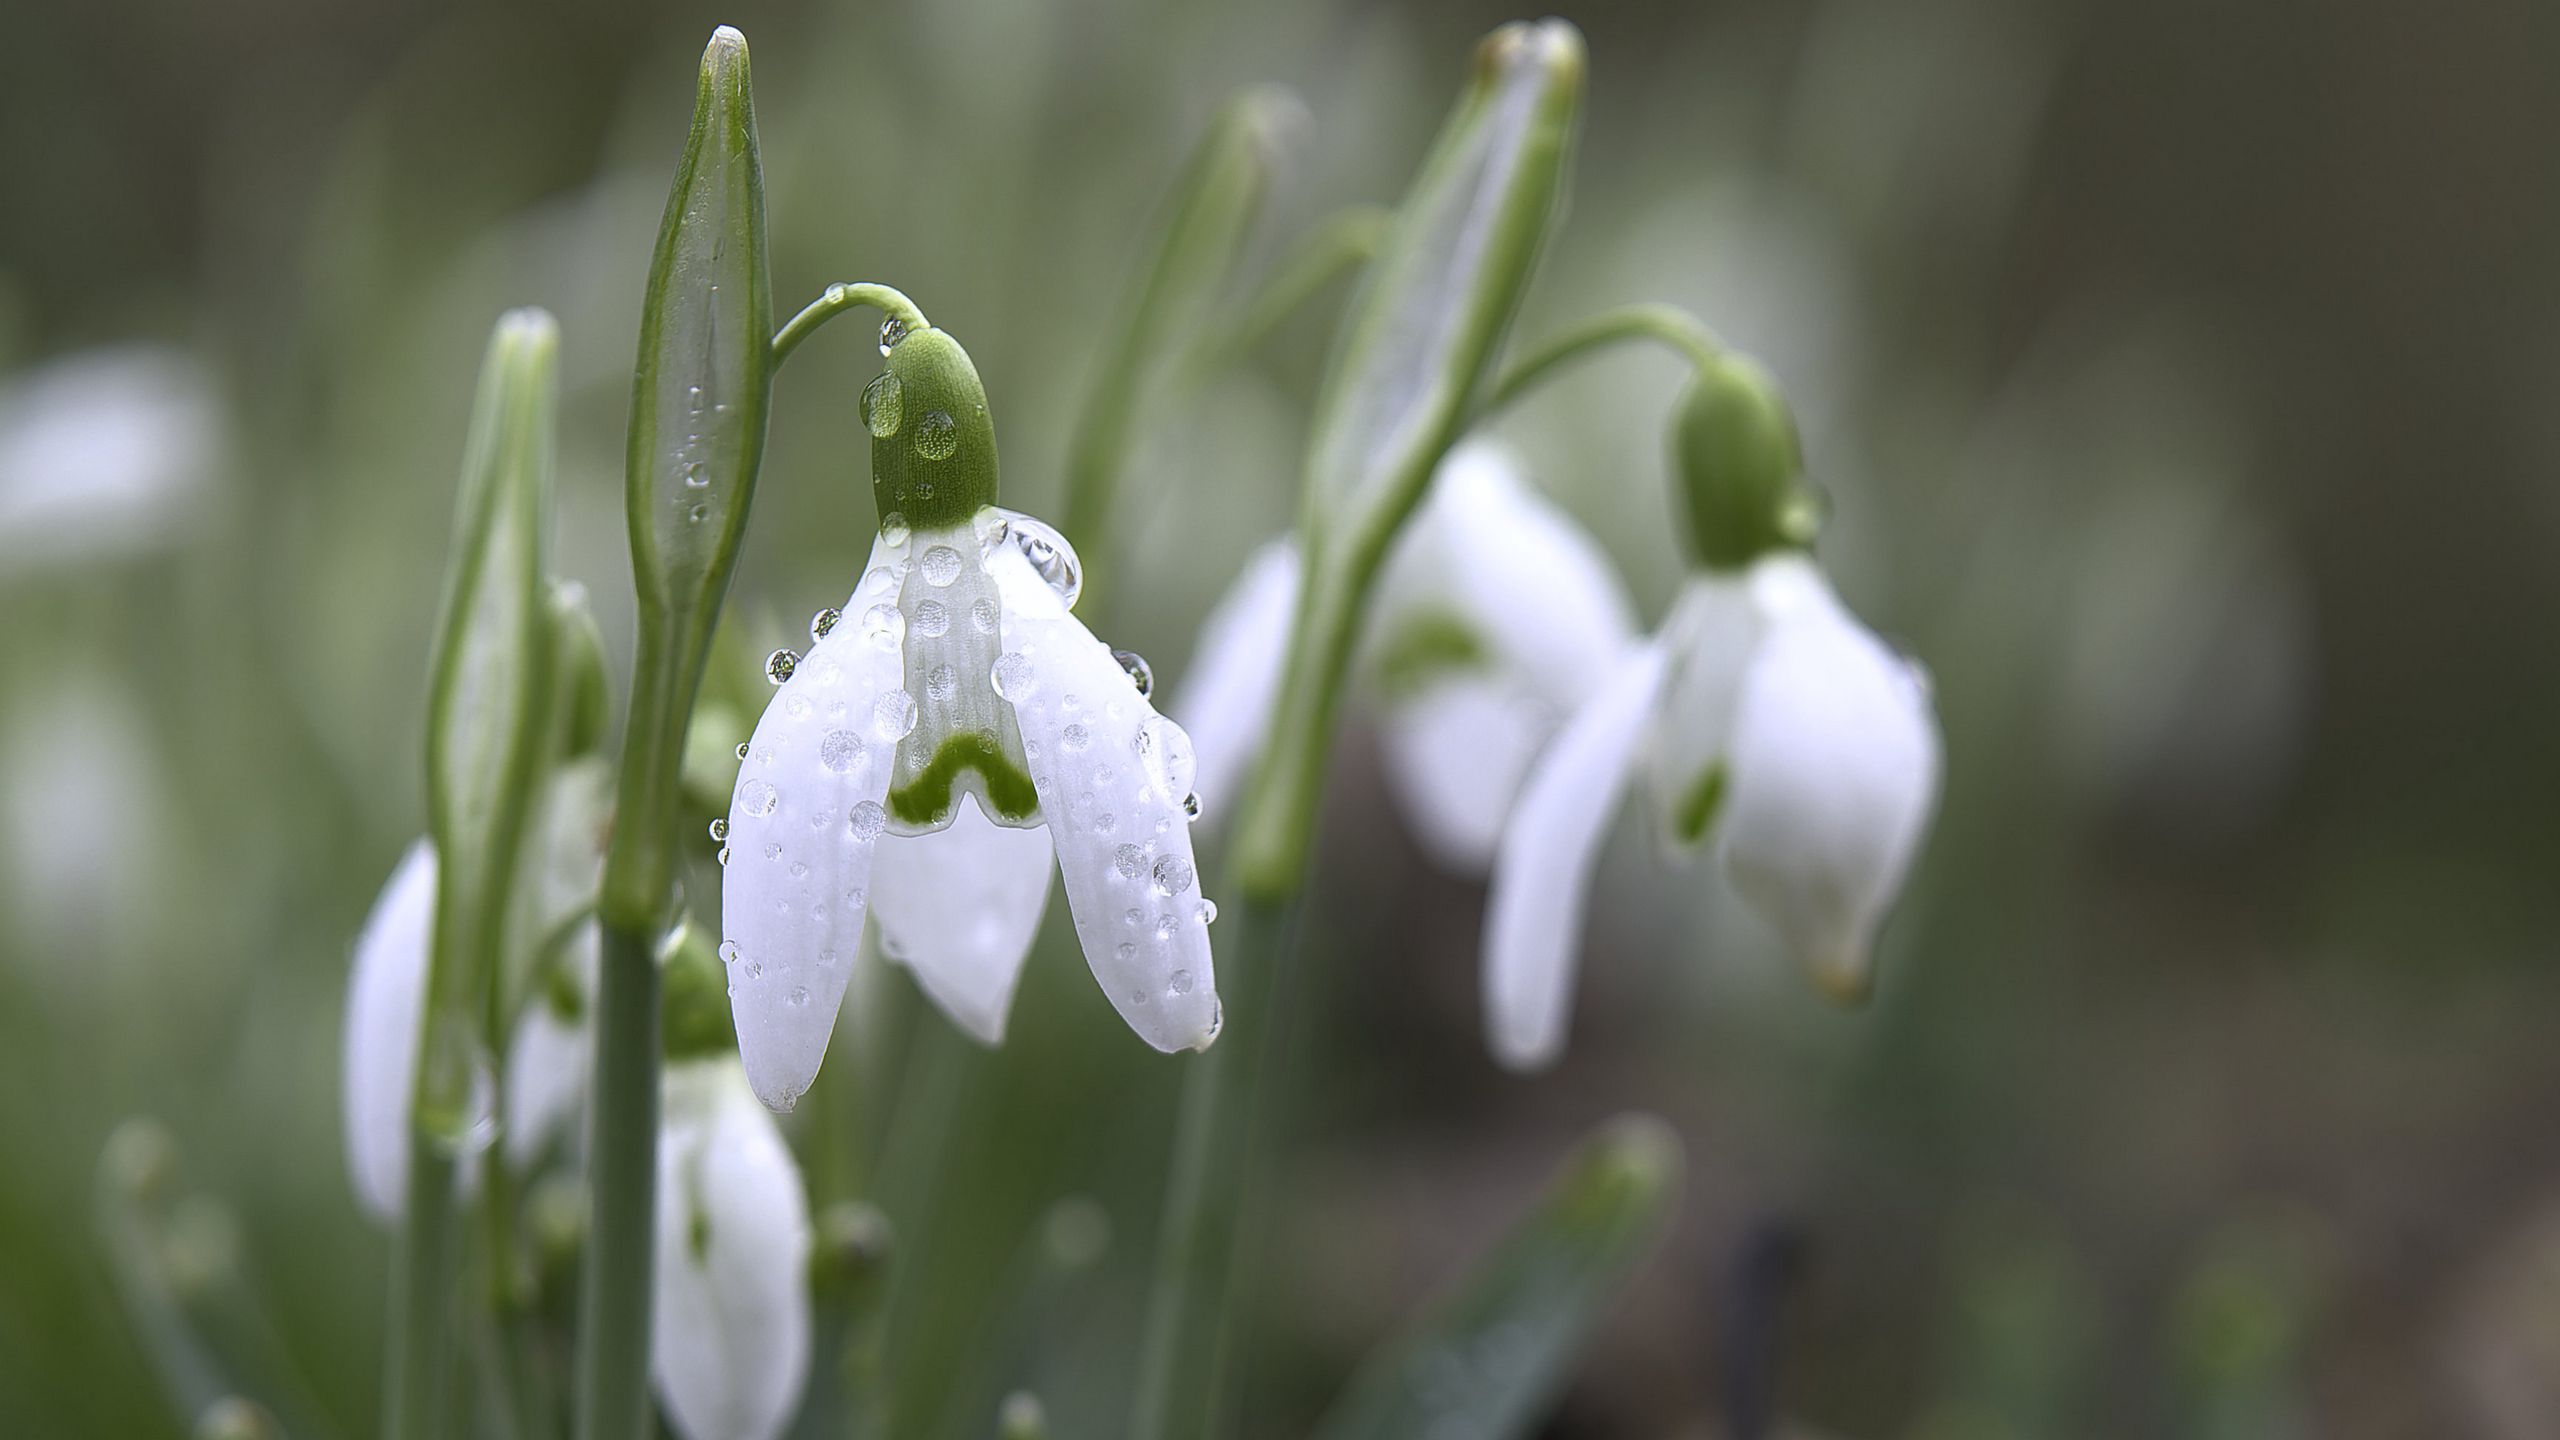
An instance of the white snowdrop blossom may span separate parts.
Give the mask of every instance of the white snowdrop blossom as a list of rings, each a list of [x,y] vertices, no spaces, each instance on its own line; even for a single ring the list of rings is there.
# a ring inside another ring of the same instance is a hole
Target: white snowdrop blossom
[[[1363,668],[1376,692],[1389,789],[1429,856],[1454,874],[1481,875],[1490,868],[1505,820],[1535,757],[1572,711],[1609,675],[1636,638],[1631,608],[1607,558],[1593,539],[1530,484],[1518,455],[1496,441],[1473,438],[1450,451],[1387,561],[1363,643]],[[1260,551],[1202,628],[1194,671],[1176,708],[1196,739],[1204,808],[1231,805],[1265,737],[1280,685],[1299,582],[1296,548],[1283,540]]]
[[[368,1213],[383,1223],[395,1222],[404,1210],[408,1170],[410,1114],[426,987],[437,882],[437,861],[434,846],[423,838],[409,846],[380,893],[356,941],[345,1010],[342,1058],[342,1121],[350,1173],[357,1196]]]
[[[0,384],[0,574],[67,567],[95,559],[146,551],[181,536],[208,509],[222,462],[223,426],[212,380],[194,359],[171,347],[142,344],[94,349],[59,359]]]
[[[652,1376],[672,1427],[685,1440],[773,1440],[797,1411],[808,1370],[811,1321],[806,1277],[813,1241],[801,1176],[773,1119],[750,1091],[737,1059],[724,1055],[672,1064],[664,1075],[652,1305]]]
[[[1042,914],[1054,862],[1092,973],[1133,1031],[1162,1051],[1206,1048],[1221,1026],[1207,927],[1215,908],[1201,896],[1189,830],[1195,762],[1189,737],[1155,710],[1118,658],[1069,613],[1081,585],[1077,559],[1061,535],[1032,517],[987,506],[957,525],[915,531],[893,515],[844,609],[821,617],[806,657],[777,656],[778,690],[751,736],[724,827],[723,944],[741,1053],[756,1093],[775,1109],[789,1109],[815,1077],[842,1003],[866,912],[878,916],[884,955],[907,966],[957,1025],[987,1044],[1001,1040],[1017,978]]]
[[[1836,996],[1864,994],[1874,933],[1899,890],[1935,805],[1941,750],[1925,679],[1844,609],[1813,561],[1798,551],[1779,550],[1734,571],[1702,570],[1691,579],[1657,638],[1629,652],[1539,757],[1507,826],[1494,870],[1484,948],[1489,1037],[1497,1056],[1516,1069],[1550,1064],[1563,1047],[1583,909],[1609,821],[1629,783],[1641,771],[1674,854],[1691,853],[1709,840],[1737,891]]]

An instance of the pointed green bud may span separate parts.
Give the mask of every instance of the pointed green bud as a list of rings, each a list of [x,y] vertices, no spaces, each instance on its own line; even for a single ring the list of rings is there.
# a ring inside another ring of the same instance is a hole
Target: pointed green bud
[[[561,729],[560,758],[569,759],[598,753],[605,739],[609,718],[610,694],[602,637],[584,586],[575,582],[554,579],[549,590],[549,609],[558,667],[559,694],[554,705]]]
[[[773,336],[762,181],[747,48],[739,32],[722,26],[703,53],[693,124],[669,196],[646,288],[626,453],[626,498],[638,603],[638,643],[625,746],[620,814],[602,907],[607,917],[633,929],[654,929],[674,874],[671,844],[685,724],[745,528],[766,434]]]
[[[1722,571],[1742,568],[1769,551],[1810,547],[1818,525],[1817,507],[1803,480],[1797,425],[1777,384],[1756,362],[1730,355],[1703,365],[1678,401],[1671,440],[1673,467],[1680,480],[1690,553],[1698,565]]]
[[[476,1012],[490,1002],[516,863],[552,735],[556,638],[547,567],[557,389],[558,330],[550,315],[529,308],[502,316],[489,343],[468,440],[429,697],[426,768],[429,832],[441,857],[430,970],[430,1027],[466,1048]],[[421,1114],[433,1107],[463,1108],[465,1097],[419,1093]],[[433,1065],[422,1065],[422,1079],[449,1078]]]
[[[1439,459],[1462,429],[1495,350],[1519,306],[1536,259],[1559,212],[1567,157],[1584,90],[1585,53],[1579,33],[1566,21],[1504,25],[1479,46],[1474,75],[1404,201],[1363,285],[1319,400],[1309,450],[1300,533],[1307,574],[1282,697],[1239,839],[1239,868],[1249,891],[1276,897],[1295,892],[1302,871],[1334,715],[1365,601],[1398,528],[1416,506]]]
[[[1106,352],[1098,360],[1095,383],[1069,451],[1063,529],[1087,557],[1101,556],[1101,535],[1111,516],[1136,416],[1149,387],[1167,371],[1226,283],[1285,153],[1287,139],[1304,118],[1304,107],[1292,94],[1274,87],[1255,87],[1230,99],[1201,139],[1170,195],[1164,228]]]
[[[662,978],[661,1041],[664,1058],[670,1063],[736,1053],[737,1046],[723,960],[716,935],[687,917],[667,934],[658,954]]]
[[[915,529],[936,530],[967,524],[980,507],[995,504],[998,492],[998,464],[993,427],[979,375],[962,346],[945,331],[928,326],[911,330],[894,317],[883,325],[885,368],[862,393],[861,415],[872,437],[872,466],[877,512],[885,529],[894,517]]]

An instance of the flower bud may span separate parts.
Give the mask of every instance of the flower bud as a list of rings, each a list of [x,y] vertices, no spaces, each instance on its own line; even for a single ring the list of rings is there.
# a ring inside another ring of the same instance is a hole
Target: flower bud
[[[1798,435],[1792,415],[1774,380],[1753,361],[1736,355],[1703,365],[1679,400],[1671,440],[1673,467],[1679,478],[1691,555],[1698,564],[1714,570],[1737,570],[1769,551],[1809,547],[1819,519],[1803,480]]]

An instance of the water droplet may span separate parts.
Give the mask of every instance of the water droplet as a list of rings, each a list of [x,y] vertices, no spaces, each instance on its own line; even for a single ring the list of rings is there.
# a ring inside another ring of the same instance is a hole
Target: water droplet
[[[903,393],[901,381],[894,375],[885,373],[873,379],[862,393],[860,405],[862,417],[869,432],[876,438],[886,439],[896,435],[903,422]]]
[[[1033,687],[1033,674],[1030,660],[1020,652],[1008,652],[995,662],[991,671],[991,682],[998,696],[1018,704],[1031,694]]]
[[[687,463],[683,473],[684,484],[691,488],[706,488],[710,482],[706,467],[699,461]]]
[[[708,831],[710,839],[716,843],[725,843],[728,837],[728,823],[725,817],[716,817],[710,822]]]
[[[1189,861],[1178,855],[1168,854],[1158,858],[1154,864],[1151,873],[1156,889],[1166,896],[1178,895],[1190,889],[1197,876]]]
[[[1168,986],[1170,993],[1177,995],[1184,995],[1191,992],[1194,982],[1192,972],[1185,970],[1176,970],[1170,975]]]
[[[770,653],[765,664],[765,673],[770,683],[779,686],[787,682],[795,672],[800,658],[797,653],[787,648],[781,648]]]
[[[909,693],[902,689],[884,693],[875,703],[873,717],[875,731],[882,740],[894,741],[903,739],[915,729],[918,717],[916,701]]]
[[[1098,833],[1108,834],[1117,829],[1117,815],[1113,812],[1107,810],[1096,813],[1093,819],[1093,827]]]
[[[944,663],[933,667],[926,677],[926,689],[928,697],[937,703],[950,701],[956,689],[956,671],[952,665]]]
[[[1196,821],[1201,813],[1201,801],[1196,793],[1185,794],[1181,805],[1187,820]]]
[[[1189,794],[1196,774],[1196,759],[1190,738],[1177,723],[1163,716],[1153,716],[1143,723],[1136,736],[1135,747],[1150,782],[1161,795],[1170,798]]]
[[[687,516],[688,523],[698,524],[706,518],[708,513],[707,506],[702,504],[695,504],[688,509]]]
[[[994,634],[998,623],[998,611],[995,601],[990,598],[981,598],[973,603],[970,614],[972,623],[981,634]]]
[[[796,1008],[805,1007],[809,1001],[809,993],[806,987],[794,986],[787,995],[787,1003],[792,1007]]]
[[[1147,865],[1145,853],[1138,845],[1124,843],[1118,846],[1113,853],[1114,867],[1122,878],[1135,879]],[[1137,916],[1137,911],[1130,911],[1131,916]]]
[[[823,640],[841,619],[842,611],[835,607],[826,607],[815,613],[810,621],[810,631],[813,641]]]
[[[1114,659],[1128,675],[1138,694],[1142,696],[1150,696],[1155,685],[1151,667],[1143,657],[1134,651],[1115,649],[1112,653]]]
[[[785,696],[785,710],[787,715],[794,719],[806,719],[812,710],[812,703],[806,695],[795,693]]]
[[[850,731],[839,729],[827,732],[819,744],[819,758],[825,768],[834,773],[848,773],[864,761],[864,745],[860,738]]]
[[[892,512],[882,519],[880,538],[891,547],[899,547],[907,544],[912,533],[902,513]]]
[[[769,842],[763,851],[764,857],[769,861],[774,861],[780,859],[782,852],[782,848],[779,842]]]
[[[849,830],[857,841],[868,842],[876,839],[886,828],[888,818],[884,807],[877,802],[865,801],[856,805],[849,813]]]
[[[741,784],[736,794],[736,807],[749,817],[762,817],[772,814],[779,805],[780,794],[776,787],[761,778],[750,778]]]
[[[1042,522],[1019,513],[1009,516],[1008,537],[1040,577],[1060,598],[1063,605],[1071,611],[1081,594],[1081,566],[1075,551],[1058,531]]]
[[[742,762],[748,758],[750,751],[750,742],[742,740],[735,748],[736,758]]]
[[[959,577],[963,562],[957,551],[950,546],[937,544],[926,550],[919,563],[922,575],[928,583],[938,588],[950,585]]]
[[[1136,908],[1130,908],[1124,912],[1123,919],[1124,923],[1133,927],[1142,925],[1145,920],[1143,912]]]
[[[1131,991],[1129,998],[1131,1004],[1143,1006],[1148,1003],[1148,995],[1143,991]]]
[[[938,461],[950,458],[956,451],[959,445],[956,424],[948,412],[933,409],[920,418],[912,442],[917,455],[927,460]]]
[[[1066,726],[1061,735],[1061,744],[1063,749],[1070,753],[1080,752],[1090,744],[1090,733],[1084,725],[1076,723]]]
[[[1156,937],[1159,941],[1171,941],[1179,929],[1179,920],[1170,912],[1159,915],[1156,921],[1154,929]]]
[[[688,386],[688,400],[690,409],[696,413],[700,411],[704,394],[703,387],[696,384]]]
[[[938,638],[946,634],[951,626],[949,609],[940,601],[928,598],[919,603],[910,622],[912,633],[927,639]]]
[[[715,859],[718,864],[725,867],[729,863],[731,851],[727,846],[721,846],[716,853]]]
[[[1199,903],[1197,912],[1204,926],[1214,923],[1218,915],[1218,908],[1214,902],[1204,898]]]
[[[718,953],[720,958],[725,964],[734,966],[739,962],[739,948],[734,942],[724,941],[719,948]]]
[[[1134,959],[1136,952],[1136,944],[1129,942],[1122,942],[1116,946],[1116,955],[1121,961],[1126,962]]]
[[[900,317],[892,316],[882,321],[879,331],[879,352],[885,358],[908,334],[906,323]]]
[[[805,879],[810,867],[804,862],[794,861],[790,867],[790,873],[794,879]]]

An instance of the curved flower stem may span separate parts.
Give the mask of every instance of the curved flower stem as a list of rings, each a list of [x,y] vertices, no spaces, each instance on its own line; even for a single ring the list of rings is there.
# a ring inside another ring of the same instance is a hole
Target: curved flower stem
[[[1727,349],[1704,323],[1682,308],[1662,303],[1641,303],[1602,312],[1565,330],[1504,371],[1478,410],[1478,421],[1509,406],[1531,388],[1549,378],[1563,365],[1595,350],[1626,341],[1651,340],[1666,344],[1700,367],[1723,357]]]
[[[905,294],[890,286],[869,282],[829,284],[818,300],[812,302],[781,327],[772,341],[772,362],[776,370],[798,345],[829,321],[853,308],[873,307],[911,331],[928,328],[929,323],[920,310]]]

